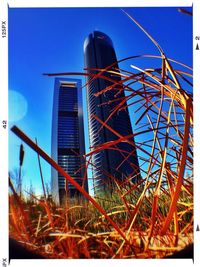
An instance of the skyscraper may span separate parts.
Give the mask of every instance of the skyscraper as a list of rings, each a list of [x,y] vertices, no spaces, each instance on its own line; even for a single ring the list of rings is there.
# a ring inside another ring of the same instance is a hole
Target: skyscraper
[[[89,76],[87,79],[88,83],[87,90],[88,116],[89,120],[89,128],[90,144],[92,151],[101,144],[119,139],[119,136],[127,136],[133,133],[126,101],[123,104],[124,109],[113,114],[111,118],[107,121],[107,125],[113,129],[118,135],[114,133],[102,125],[93,115],[94,115],[104,122],[106,121],[111,113],[125,96],[123,87],[119,85],[112,85],[114,84],[121,81],[120,75],[113,75],[112,73],[104,72],[103,74],[106,79],[100,78],[93,79]],[[96,193],[103,190],[108,187],[112,188],[115,180],[121,182],[129,179],[135,183],[140,177],[140,173],[138,159],[133,137],[129,139],[132,143],[125,142],[121,142],[106,149],[97,152],[92,156],[93,176]],[[103,69],[116,62],[109,70],[114,70],[118,72],[118,67],[116,55],[111,39],[105,34],[98,31],[94,31],[85,39],[84,46],[85,66],[88,70],[86,71],[91,74],[96,74],[99,72],[91,69]],[[95,95],[110,85],[113,88],[103,93],[104,94]]]
[[[88,191],[87,177],[85,174],[84,161],[81,156],[85,153],[84,130],[83,125],[82,95],[81,88],[81,80],[73,79],[56,78],[55,81],[54,91],[52,125],[52,158],[81,185]],[[63,204],[67,193],[69,197],[79,196],[79,191],[71,184],[66,182],[65,178],[59,174],[56,170],[52,168],[52,195],[54,200],[58,203]]]

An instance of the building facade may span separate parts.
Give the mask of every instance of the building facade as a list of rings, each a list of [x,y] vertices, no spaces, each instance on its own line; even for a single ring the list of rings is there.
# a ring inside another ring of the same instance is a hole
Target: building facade
[[[89,129],[90,145],[92,150],[98,146],[105,143],[117,140],[121,136],[127,136],[133,134],[132,128],[126,101],[123,104],[124,109],[113,114],[109,121],[108,118],[111,113],[124,98],[125,94],[122,85],[116,84],[116,83],[121,81],[120,75],[113,75],[113,73],[104,72],[103,74],[105,78],[97,78],[93,79],[91,75],[87,79],[88,84],[87,89],[88,116],[89,120]],[[137,182],[140,177],[140,173],[138,159],[134,141],[133,137],[128,140],[131,142],[122,142],[100,151],[93,154],[92,159],[94,186],[95,195],[108,187],[112,188],[116,181],[119,182],[128,181]],[[84,47],[85,67],[88,69],[87,72],[92,75],[98,73],[98,71],[92,69],[103,69],[111,65],[114,65],[108,69],[118,71],[118,66],[115,51],[111,39],[105,34],[99,31],[95,31],[87,37],[84,43]],[[106,122],[107,120],[107,125],[113,129],[117,134],[114,133],[102,125],[93,115],[97,116],[101,121]],[[98,95],[97,94],[107,87],[110,87],[110,90]]]
[[[84,137],[83,116],[82,99],[81,84],[81,80],[77,79],[55,78],[52,124],[52,158],[69,174],[81,185],[88,191],[88,185],[84,159],[82,157],[85,153],[85,144]],[[78,190],[71,184],[53,168],[52,169],[52,196],[55,202],[59,204],[63,204],[67,196],[71,198],[80,195]]]

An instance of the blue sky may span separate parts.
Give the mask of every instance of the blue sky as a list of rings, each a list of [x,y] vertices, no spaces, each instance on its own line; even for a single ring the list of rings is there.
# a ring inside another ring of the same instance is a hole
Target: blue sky
[[[83,71],[84,66],[83,43],[88,34],[95,30],[99,30],[105,32],[113,41],[118,60],[130,56],[144,54],[152,54],[159,55],[158,50],[139,28],[122,12],[120,8],[39,8],[9,8],[9,104],[10,128],[14,123],[20,128],[33,140],[37,136],[38,144],[49,154],[51,154],[51,126],[54,80],[54,77],[43,76],[42,73],[49,73],[78,71]],[[143,7],[139,8],[124,8],[131,15],[150,33],[163,49],[168,57],[178,60],[192,67],[192,17],[180,13],[177,8],[148,8]],[[40,179],[39,170],[36,153],[25,145],[25,156],[23,168],[24,176],[24,187],[29,187],[31,182],[37,193],[41,191],[42,187]],[[19,162],[18,155],[19,148],[21,141],[11,133],[9,133],[9,170],[13,170],[18,167]],[[130,64],[134,64],[140,67],[150,66],[154,67],[156,61],[140,59],[139,60],[129,61],[127,65],[122,67],[130,68]],[[86,109],[85,90],[83,90],[83,94],[86,146],[88,152],[88,135]],[[50,168],[42,159],[42,167],[45,180],[49,182],[51,177]],[[86,80],[82,77],[83,85]],[[191,7],[186,9],[191,11]]]

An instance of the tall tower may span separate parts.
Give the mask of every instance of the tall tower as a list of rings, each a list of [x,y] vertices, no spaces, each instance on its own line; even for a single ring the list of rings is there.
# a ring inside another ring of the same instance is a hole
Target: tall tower
[[[93,117],[93,115],[97,116],[104,123],[115,107],[126,97],[122,86],[118,85],[114,86],[111,90],[105,92],[97,96],[96,94],[105,88],[114,84],[115,80],[117,82],[121,81],[120,76],[105,72],[102,74],[109,79],[98,78],[91,81],[90,75],[87,79],[88,83],[87,92],[89,126],[90,146],[94,149],[101,144],[119,139],[119,136],[126,136],[133,133],[128,110],[126,107],[126,101],[124,104],[124,109],[116,113],[108,120],[107,125],[120,135],[118,136],[105,127]],[[138,159],[133,136],[129,139],[133,143],[122,142],[109,148],[96,153],[92,156],[93,176],[96,193],[100,192],[109,186],[112,188],[115,179],[120,182],[128,179],[135,183],[140,177],[140,173]],[[98,69],[103,69],[116,62],[116,64],[109,70],[118,69],[117,59],[116,56],[111,39],[105,34],[98,31],[94,31],[85,40],[84,45],[85,67],[88,68],[87,72],[93,74],[99,73],[91,68]]]
[[[56,78],[55,81],[54,91],[52,125],[52,158],[69,174],[81,185],[88,191],[88,186],[87,177],[85,174],[84,161],[81,156],[85,154],[85,146],[84,137],[83,118],[82,99],[81,84],[81,80],[77,79],[72,79]],[[67,194],[70,197],[79,196],[79,191],[71,184],[66,182],[65,178],[58,173],[53,167],[52,170],[52,195],[54,200],[58,203],[63,204]]]

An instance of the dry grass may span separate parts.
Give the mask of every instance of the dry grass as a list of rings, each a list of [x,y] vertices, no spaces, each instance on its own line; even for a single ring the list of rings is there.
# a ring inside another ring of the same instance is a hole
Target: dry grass
[[[74,75],[83,75],[91,77],[90,82],[98,78],[103,79],[108,79],[105,73],[109,72],[122,78],[118,83],[113,77],[113,85],[106,88],[98,94],[102,94],[109,90],[116,90],[116,96],[119,90],[125,90],[126,95],[111,113],[107,121],[103,122],[93,114],[97,121],[118,137],[116,141],[103,144],[93,148],[89,154],[85,156],[88,168],[92,167],[91,156],[106,149],[117,149],[115,145],[123,141],[127,142],[137,149],[140,165],[140,171],[142,178],[137,184],[133,184],[129,177],[122,183],[116,181],[116,187],[111,199],[110,195],[105,193],[97,198],[93,198],[66,173],[49,157],[22,132],[16,126],[12,130],[58,171],[81,192],[85,200],[75,200],[69,205],[65,207],[56,207],[52,202],[35,200],[36,203],[29,203],[19,198],[12,185],[12,193],[10,197],[10,235],[16,239],[27,244],[33,250],[49,258],[161,258],[183,248],[193,242],[193,135],[192,131],[193,121],[192,92],[192,71],[190,67],[168,58],[158,43],[143,29],[141,25],[126,13],[152,41],[158,49],[160,55],[146,55],[131,57],[118,61],[131,61],[132,72],[114,68],[114,64],[104,69],[100,69],[97,74],[81,73],[73,73]],[[130,116],[134,117],[135,129],[134,133],[135,145],[131,140],[131,136],[122,136],[109,127],[108,122],[116,112],[127,107],[128,104],[130,111]],[[133,64],[135,58],[143,60],[150,58],[160,60],[160,67],[141,69]],[[55,75],[71,75],[72,73],[60,73]]]

